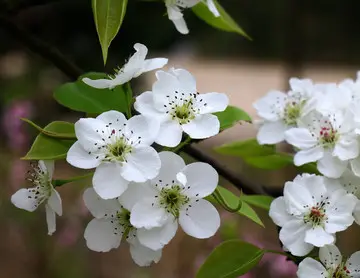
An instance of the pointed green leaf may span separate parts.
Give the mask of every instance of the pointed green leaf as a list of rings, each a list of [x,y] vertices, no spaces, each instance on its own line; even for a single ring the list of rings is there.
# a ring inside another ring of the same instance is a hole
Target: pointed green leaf
[[[262,156],[256,156],[248,157],[244,158],[244,159],[247,164],[257,168],[269,170],[274,170],[283,168],[287,166],[293,165],[293,156],[289,154],[283,153],[276,153],[274,154]]]
[[[263,227],[265,227],[264,223],[262,221],[254,209],[247,203],[243,201],[242,204],[242,206],[239,212],[239,214],[240,214],[246,217],[256,223]]]
[[[80,77],[77,81],[64,84],[55,90],[54,95],[55,100],[60,104],[73,110],[88,113],[99,114],[111,110],[116,110],[122,112],[127,111],[127,99],[124,90],[122,86],[118,86],[112,90],[108,89],[97,89],[87,85],[82,80],[82,78],[87,77],[94,79],[108,78],[106,74],[100,73],[89,73]]]
[[[263,208],[261,209],[269,210],[271,204],[274,199],[273,197],[262,195],[245,195],[243,194],[240,198],[241,200],[246,202],[256,207]]]
[[[27,154],[21,159],[28,160],[53,160],[64,159],[69,149],[76,140],[62,140],[55,138],[50,137],[42,133],[40,133],[36,138],[31,148]],[[44,130],[52,133],[63,134],[75,134],[74,128],[74,124],[66,122],[60,121],[55,121],[46,126]]]
[[[101,46],[103,56],[104,64],[106,64],[108,53],[108,49],[112,41],[117,34],[125,17],[128,0],[92,0],[92,6],[96,28]]]
[[[238,240],[230,240],[222,243],[216,247],[206,260],[197,273],[196,278],[236,278],[240,276],[245,274],[253,268],[259,263],[263,256],[265,252],[257,247],[249,243]]]
[[[237,107],[232,106],[228,106],[225,111],[214,113],[218,118],[220,122],[220,130],[224,130],[233,126],[237,123],[241,121],[245,121],[251,123],[252,120],[250,116],[243,110]]]
[[[217,0],[214,0],[214,4],[215,4],[220,14],[220,17],[215,17],[211,11],[208,8],[207,4],[203,1],[196,5],[192,9],[197,16],[208,24],[218,29],[229,32],[235,32],[251,40],[251,39],[246,33],[231,17],[218,2]]]
[[[275,146],[273,145],[260,145],[257,141],[256,139],[250,139],[248,140],[234,142],[220,146],[215,148],[215,151],[222,154],[234,156],[239,157],[245,159],[243,158],[258,156],[262,156],[271,155],[275,154]]]

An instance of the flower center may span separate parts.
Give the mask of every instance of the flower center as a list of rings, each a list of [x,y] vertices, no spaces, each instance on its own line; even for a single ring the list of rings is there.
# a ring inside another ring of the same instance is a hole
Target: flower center
[[[120,225],[124,228],[125,232],[129,232],[133,227],[130,222],[130,211],[126,210],[127,209],[123,209],[119,211],[118,211],[116,215],[116,216],[118,220]]]
[[[52,192],[53,186],[52,186],[50,177],[48,173],[48,172],[43,171],[37,163],[31,163],[31,165],[32,169],[28,171],[27,175],[28,174],[26,179],[31,182],[34,186],[34,188],[30,188],[29,191],[33,194],[28,196],[29,199],[33,198],[38,201],[36,202],[39,204],[50,197]]]
[[[307,223],[311,223],[313,227],[317,226],[322,225],[322,224],[326,218],[325,210],[322,206],[320,207],[312,207],[307,215],[304,216],[304,222]]]
[[[336,130],[331,126],[322,126],[320,129],[319,136],[320,134],[320,141],[324,147],[331,147],[335,144],[338,139],[339,136]]]
[[[295,101],[288,102],[285,107],[284,112],[284,121],[286,125],[291,126],[295,126],[297,125],[297,121],[300,116],[301,112],[302,109],[305,104],[305,102],[307,101],[303,100],[299,102]]]
[[[335,272],[331,272],[330,275],[331,278],[349,278],[351,277],[351,273],[350,272],[344,264],[345,263],[341,263],[334,271]]]
[[[132,151],[132,146],[126,142],[128,141],[123,137],[119,137],[114,143],[110,144],[107,146],[108,152],[105,158],[105,160],[110,161],[119,161],[121,162],[126,161],[126,155]]]
[[[168,213],[170,213],[176,218],[180,217],[179,216],[180,209],[189,202],[189,198],[181,193],[181,186],[179,185],[174,185],[169,188],[164,187],[166,188],[161,189],[159,202],[162,207],[166,209]]]
[[[171,114],[172,118],[173,119],[177,119],[180,124],[184,124],[188,123],[193,119],[195,118],[195,112],[196,112],[193,108],[193,100],[191,99],[187,99],[189,100],[184,100],[182,105],[176,105],[171,109],[173,110]]]

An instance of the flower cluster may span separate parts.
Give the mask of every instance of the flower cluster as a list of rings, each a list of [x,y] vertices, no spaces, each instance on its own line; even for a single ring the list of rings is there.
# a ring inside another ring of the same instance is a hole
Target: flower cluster
[[[179,224],[187,234],[196,238],[208,238],[214,235],[220,226],[220,217],[214,206],[204,198],[213,193],[217,186],[219,177],[215,169],[209,164],[197,162],[186,165],[183,159],[175,153],[170,151],[159,152],[152,146],[154,142],[170,150],[180,144],[185,132],[187,138],[202,139],[219,134],[220,126],[218,118],[211,113],[225,110],[228,104],[228,99],[225,94],[216,93],[198,94],[194,77],[186,69],[171,69],[167,71],[156,71],[157,80],[151,90],[136,97],[134,109],[141,114],[127,118],[119,111],[107,111],[94,118],[81,118],[75,124],[75,132],[77,140],[68,151],[66,159],[69,164],[78,168],[95,170],[92,180],[93,187],[86,190],[83,197],[86,206],[94,217],[87,226],[84,235],[88,247],[94,251],[105,252],[118,247],[123,239],[129,243],[131,256],[138,265],[145,266],[160,260],[162,249],[175,235]],[[45,203],[50,235],[55,231],[55,212],[61,216],[61,200],[52,183],[54,163],[49,161],[40,161],[30,176],[30,181],[37,187],[29,189],[21,189],[13,195],[12,201],[17,207],[31,211],[35,210],[41,203]],[[161,67],[167,63],[167,59],[160,58],[145,60],[147,49],[143,44],[135,44],[136,52],[114,78],[95,80],[84,78],[83,82],[96,88],[114,88],[145,72]]]
[[[354,222],[360,225],[360,177],[359,134],[360,77],[355,80],[346,79],[338,84],[315,84],[310,80],[289,79],[291,90],[287,93],[272,91],[253,105],[261,118],[257,137],[259,144],[274,144],[285,141],[294,147],[294,164],[298,166],[317,161],[317,170],[323,175],[307,174],[298,175],[293,181],[285,183],[283,196],[276,199],[272,202],[269,214],[276,225],[280,227],[279,237],[284,249],[297,257],[309,256],[310,252],[316,247],[320,248],[320,262],[308,257],[299,264],[298,277],[360,277],[360,255],[358,251],[345,262],[336,246],[336,233],[347,230]]]

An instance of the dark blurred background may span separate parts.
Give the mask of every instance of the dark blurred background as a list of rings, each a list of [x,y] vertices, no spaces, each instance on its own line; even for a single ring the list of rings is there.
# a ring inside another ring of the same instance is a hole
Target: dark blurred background
[[[191,278],[211,250],[222,240],[239,237],[264,247],[275,249],[279,248],[276,229],[264,212],[259,211],[267,228],[263,228],[240,216],[223,213],[222,228],[216,236],[208,240],[194,240],[180,232],[172,243],[164,249],[163,258],[157,265],[141,270],[131,260],[126,243],[118,250],[104,254],[100,254],[87,250],[83,237],[84,228],[90,218],[82,202],[81,191],[90,184],[79,183],[59,188],[64,204],[64,216],[58,219],[58,230],[52,237],[47,236],[44,212],[28,213],[13,207],[9,201],[11,194],[25,185],[24,176],[28,166],[26,162],[19,160],[27,151],[36,135],[35,131],[21,123],[19,117],[28,117],[42,126],[55,119],[74,121],[81,115],[58,105],[52,98],[53,90],[62,83],[70,81],[69,77],[41,55],[28,49],[37,50],[39,46],[35,42],[55,47],[84,71],[105,71],[110,73],[133,53],[132,45],[138,41],[148,46],[150,57],[170,57],[169,66],[184,67],[197,77],[199,92],[213,91],[226,92],[229,96],[232,104],[242,107],[254,116],[251,103],[271,89],[287,89],[287,83],[290,76],[312,78],[316,81],[338,81],[347,77],[354,77],[360,63],[360,34],[359,1],[311,0],[225,0],[219,1],[252,38],[252,42],[236,34],[219,31],[205,24],[189,10],[184,13],[191,34],[184,36],[178,33],[165,14],[165,8],[163,2],[129,0],[128,9],[124,22],[118,35],[110,47],[108,63],[104,69],[101,53],[93,20],[90,0],[62,0],[57,1],[25,0],[0,0],[0,174],[1,178],[0,197],[0,277],[45,278],[71,277],[106,278],[131,277],[146,278],[158,277]],[[210,150],[214,145],[254,137],[256,131],[252,125],[239,125],[200,145],[201,150],[214,157],[249,183],[264,185],[271,191],[280,191],[284,181],[293,178],[296,172],[290,167],[280,171],[262,171],[250,168],[237,159],[217,155]],[[265,257],[259,267],[245,277],[295,277],[296,267],[282,257],[274,255]],[[357,226],[340,238],[338,242],[347,255],[360,248]],[[136,94],[151,89],[154,73],[149,73],[134,81]],[[74,175],[74,170],[60,161],[56,171],[56,176]]]

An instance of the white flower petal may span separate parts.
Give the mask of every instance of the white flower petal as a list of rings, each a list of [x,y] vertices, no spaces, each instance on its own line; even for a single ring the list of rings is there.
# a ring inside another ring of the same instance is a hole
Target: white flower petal
[[[96,119],[102,121],[106,127],[107,124],[111,130],[111,128],[113,128],[117,130],[122,129],[127,122],[127,120],[123,113],[117,111],[111,110],[98,115]]]
[[[355,220],[358,225],[360,225],[360,201],[359,201],[356,206],[353,213],[354,215]]]
[[[118,248],[120,244],[122,235],[122,226],[112,223],[107,219],[98,219],[94,218],[96,219],[91,220],[87,226],[85,230],[84,236],[88,248],[94,251],[101,252],[107,252],[114,248]],[[115,227],[119,228],[118,229],[115,235]]]
[[[277,197],[271,204],[269,212],[269,215],[273,221],[276,225],[281,227],[287,223],[287,222],[292,220],[293,219],[291,215],[287,212],[287,209],[284,197]]]
[[[105,156],[103,155],[99,156],[96,154],[92,153],[88,154],[90,153],[84,149],[79,141],[76,141],[70,148],[67,154],[67,155],[66,159],[69,164],[75,167],[83,169],[91,169],[97,167],[101,163],[101,159]]]
[[[41,160],[37,163],[39,163],[39,167],[45,172],[48,173],[49,177],[49,178],[51,181],[53,176],[55,164],[54,160]]]
[[[358,251],[351,255],[351,257],[347,260],[346,265],[347,269],[350,271],[351,275],[352,278],[359,278],[360,276],[360,251]]]
[[[327,272],[323,265],[319,262],[311,258],[305,258],[299,265],[297,273],[297,277],[300,278],[316,278],[327,277],[325,276]]]
[[[207,196],[214,192],[218,184],[219,178],[217,171],[210,165],[206,163],[200,162],[196,162],[188,165],[181,171],[186,177],[187,181],[185,190],[183,191],[188,197],[193,198],[202,198]]]
[[[167,5],[167,10],[169,19],[173,22],[177,30],[182,34],[188,34],[189,32],[188,28],[184,19],[183,16],[182,12],[175,6],[173,5]]]
[[[138,242],[135,243],[130,243],[130,253],[132,258],[136,264],[142,267],[146,266],[150,266],[152,262],[158,263],[160,261],[162,254],[162,249],[154,251],[142,245]]]
[[[23,188],[23,189],[18,190],[15,194],[12,195],[11,200],[11,201],[16,207],[32,212],[36,210],[38,206],[38,202],[35,198],[35,194],[28,189]]]
[[[130,221],[133,226],[137,228],[142,228],[149,229],[157,227],[161,227],[168,219],[169,215],[167,213],[165,209],[158,206],[154,197],[152,198],[145,198],[136,203],[132,209],[130,217]]]
[[[305,150],[301,150],[296,153],[294,157],[294,163],[296,166],[300,166],[305,164],[308,163],[317,161],[323,157],[324,155],[324,151],[322,146],[316,146]]]
[[[127,157],[127,161],[123,165],[121,168],[121,174],[123,178],[129,181],[140,182],[144,182],[149,179],[151,179],[157,176],[159,172],[161,166],[161,162],[158,154],[154,148],[146,146],[141,146],[139,147],[135,147],[132,151]]]
[[[359,157],[354,159],[350,161],[351,168],[353,172],[356,176],[360,177],[360,155]]]
[[[137,183],[131,182],[128,187],[126,191],[119,197],[119,200],[120,204],[124,206],[127,210],[131,211],[133,207],[137,202],[143,198],[152,197],[156,196],[159,193],[148,181],[144,183]]]
[[[93,188],[88,188],[84,191],[83,196],[83,198],[85,205],[93,216],[96,218],[103,218],[106,214],[109,215],[115,212],[121,208],[120,203],[115,199],[104,200],[97,194]]]
[[[168,244],[175,235],[178,227],[178,223],[175,219],[169,218],[169,219],[162,227],[158,227],[150,229],[146,229],[142,228],[138,229],[137,232],[138,239],[142,245],[143,245],[153,250],[157,250],[161,249],[167,244]]]
[[[112,83],[110,79],[99,79],[95,80],[88,78],[83,78],[82,81],[86,84],[90,86],[98,89],[102,89],[111,87]]]
[[[139,112],[141,114],[147,117],[150,117],[157,120],[157,121],[162,122],[165,120],[166,114],[159,111],[155,109],[153,97],[153,93],[149,91],[143,93],[136,97],[136,102],[135,100],[134,106],[135,110]]]
[[[103,145],[102,136],[98,131],[102,130],[106,127],[105,126],[104,122],[93,118],[80,118],[75,124],[75,130],[76,136],[84,149],[91,151],[97,150],[99,146]]]
[[[229,104],[229,99],[226,94],[211,92],[212,93],[207,93],[198,95],[196,99],[197,103],[199,106],[200,110],[200,114],[204,114],[211,113],[220,112],[225,110]],[[201,103],[198,102],[202,99]],[[204,103],[206,103],[205,107]]]
[[[317,166],[318,169],[320,173],[321,173],[325,176],[331,178],[338,178],[343,174],[347,167],[348,162],[346,161],[342,161],[336,157],[332,156],[333,155],[329,152],[324,152],[324,156],[318,161]]]
[[[257,111],[258,115],[264,119],[270,121],[277,121],[281,119],[280,117],[281,111],[283,111],[287,97],[288,96],[284,93],[279,91],[270,91],[267,95],[260,99],[256,101],[253,105],[253,106]]]
[[[129,80],[125,81],[124,83],[128,81],[132,78],[138,77],[138,76],[142,74],[142,71],[146,56],[148,52],[148,50],[146,46],[140,43],[135,43],[134,48],[136,51],[130,58],[126,64],[124,65],[123,70],[124,73],[129,75],[130,76]]]
[[[181,142],[182,136],[183,131],[180,125],[177,121],[170,120],[165,122],[164,122],[160,125],[160,129],[156,139],[156,143],[160,145],[170,147],[174,147],[178,145]]]
[[[195,92],[197,91],[196,86],[196,80],[192,74],[188,71],[184,69],[177,69],[173,68],[168,71],[175,75],[183,91],[184,90],[186,92]]]
[[[305,243],[306,242],[318,247],[322,247],[328,244],[333,244],[335,240],[335,238],[333,234],[330,234],[325,231],[323,227],[319,226],[316,227],[312,228],[311,228],[306,231],[305,239]]]
[[[158,122],[141,115],[136,115],[129,119],[126,126],[125,131],[126,136],[128,137],[130,141],[136,142],[140,141],[140,144],[149,145],[151,145],[154,141],[159,131],[159,127],[160,127]]]
[[[52,193],[49,198],[47,202],[47,205],[60,216],[62,216],[62,201],[60,196],[58,192],[54,189],[52,189]]]
[[[284,245],[293,255],[298,256],[305,256],[313,249],[313,245],[305,242],[305,235],[308,228],[304,223],[303,220],[299,220],[295,219],[286,223],[285,224],[280,231],[279,236],[280,240]]]
[[[257,139],[260,145],[261,144],[275,144],[280,142],[284,140],[284,135],[287,128],[285,124],[281,121],[269,122],[267,121],[260,125],[257,135]]]
[[[206,114],[202,115],[197,115],[194,119],[189,122],[191,123],[184,124],[183,123],[182,128],[191,138],[196,139],[202,139],[211,137],[219,133],[220,127],[220,123],[217,117],[217,116],[210,114]]]
[[[55,212],[50,206],[46,205],[45,204],[46,218],[48,229],[48,235],[52,235],[56,230],[56,216]]]
[[[285,132],[285,140],[290,144],[298,148],[302,149],[306,149],[314,147],[317,143],[317,138],[313,137],[311,133],[308,129],[304,128],[291,128]]]
[[[155,58],[151,59],[145,60],[143,65],[142,72],[146,72],[161,68],[165,66],[168,62],[168,59],[164,58]]]
[[[96,192],[101,198],[106,199],[112,199],[120,196],[127,188],[129,183],[121,174],[122,168],[116,163],[104,163],[96,168],[93,178],[93,186]]]
[[[338,248],[334,245],[327,245],[319,249],[319,257],[321,261],[325,266],[328,269],[335,269],[339,266],[342,261],[342,256]]]
[[[206,200],[202,199],[199,199],[195,202],[191,203],[191,208],[190,206],[181,210],[180,212],[179,223],[186,234],[187,233],[189,235],[199,239],[208,238],[214,235],[218,229],[220,225],[220,217],[218,212],[212,204]]]
[[[359,148],[358,141],[354,139],[350,140],[344,139],[346,138],[341,138],[337,144],[335,146],[333,153],[333,155],[338,157],[339,159],[344,160],[349,160],[358,157],[359,153]]]
[[[186,165],[182,157],[172,152],[167,151],[159,152],[159,156],[161,161],[161,167],[158,175],[152,182],[153,184],[157,184],[159,189],[160,189],[167,184],[172,184],[173,179],[174,181],[176,180],[176,176],[179,172],[183,170]]]

